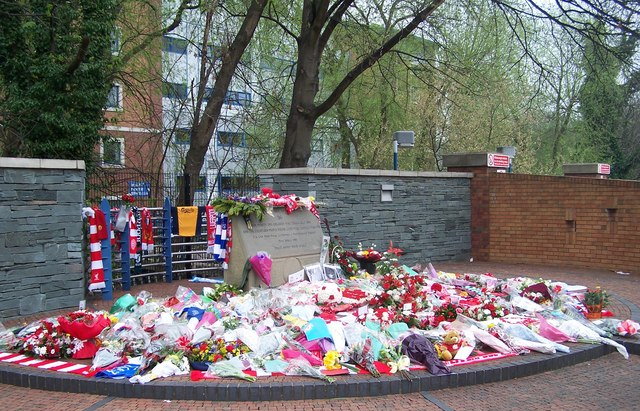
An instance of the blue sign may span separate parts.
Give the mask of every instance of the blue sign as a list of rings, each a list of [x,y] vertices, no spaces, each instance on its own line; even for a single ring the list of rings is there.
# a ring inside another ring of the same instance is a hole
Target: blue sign
[[[128,192],[135,197],[140,198],[146,198],[150,197],[150,182],[140,181],[128,181]]]

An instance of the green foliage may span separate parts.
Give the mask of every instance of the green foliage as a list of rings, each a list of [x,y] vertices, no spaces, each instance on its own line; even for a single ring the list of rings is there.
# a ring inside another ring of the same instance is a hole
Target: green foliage
[[[628,97],[624,85],[619,83],[622,65],[619,56],[614,55],[621,47],[605,47],[599,39],[587,39],[583,64],[586,75],[579,94],[580,110],[583,118],[582,127],[582,133],[588,148],[588,156],[585,160],[592,162],[604,162],[612,164],[612,176],[621,177],[621,166],[624,161],[624,154],[621,148],[619,139],[622,127],[623,112],[628,102]]]
[[[585,293],[584,298],[583,304],[587,307],[592,306],[599,306],[603,309],[609,305],[609,297],[606,291],[600,289],[598,286],[595,290],[590,290]]]
[[[3,155],[12,156],[77,159],[84,159],[90,165],[96,145],[100,140],[99,130],[103,127],[103,109],[110,89],[111,61],[111,36],[117,11],[116,0],[69,1],[61,2],[50,0],[26,0],[19,2],[4,2],[0,14],[2,21],[0,28],[0,115],[3,124],[0,133],[0,148]]]
[[[218,212],[226,214],[230,217],[237,216],[242,216],[246,218],[250,217],[251,215],[255,215],[258,220],[261,222],[266,212],[265,200],[261,200],[253,201],[245,198],[237,199],[220,197],[213,200],[211,204],[215,209]]]

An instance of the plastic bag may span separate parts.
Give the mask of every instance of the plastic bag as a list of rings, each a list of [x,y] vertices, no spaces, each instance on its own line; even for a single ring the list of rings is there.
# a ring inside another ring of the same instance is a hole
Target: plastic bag
[[[555,342],[574,341],[571,337],[567,335],[557,328],[552,325],[540,314],[536,314],[539,321],[539,334],[543,337]]]
[[[127,355],[131,355],[135,356],[140,355],[146,350],[150,343],[150,337],[148,333],[143,330],[139,322],[132,318],[128,318],[116,323],[113,327],[105,329],[97,338],[102,341],[102,346],[109,346],[122,347],[122,351]]]
[[[268,253],[260,250],[257,254],[249,258],[249,261],[251,265],[253,270],[256,274],[267,286],[271,286],[271,276],[272,260]]]
[[[139,383],[144,384],[159,378],[163,378],[178,375],[185,375],[189,373],[190,369],[187,358],[176,354],[173,354],[168,356],[161,362],[154,365],[150,372],[143,375],[141,370],[145,365],[144,361],[138,370],[139,374],[133,376],[128,380],[132,383]]]
[[[241,361],[237,358],[232,358],[234,359],[220,361],[210,365],[205,375],[208,376],[229,377],[233,377],[241,379],[252,382],[255,382],[256,378],[252,376],[248,375],[243,372],[243,365]]]
[[[122,356],[121,352],[115,351],[114,348],[108,347],[100,347],[93,357],[92,364],[93,369],[103,368],[108,366],[118,361]]]
[[[137,304],[137,299],[131,295],[127,293],[116,300],[116,301],[110,310],[111,315],[118,312],[131,311]]]
[[[510,302],[514,308],[518,309],[518,311],[523,312],[530,312],[535,313],[544,310],[542,306],[534,302],[527,298],[522,297],[516,294],[511,294]]]
[[[327,376],[321,373],[319,369],[312,366],[305,358],[301,357],[291,359],[287,361],[289,363],[284,372],[286,375],[299,376],[307,376],[323,380],[332,384],[335,380],[334,378]]]
[[[131,207],[124,205],[122,206],[121,206],[116,217],[115,222],[115,230],[120,232],[124,232],[126,226],[129,220],[128,218],[131,210]]]
[[[509,324],[499,323],[498,326],[507,332],[507,334],[516,338],[517,339],[516,344],[528,349],[544,353],[555,353],[556,350],[567,353],[570,352],[570,348],[547,339],[535,333],[527,327],[521,324]]]
[[[0,349],[4,350],[11,349],[19,342],[15,335],[12,331],[6,329],[0,321]]]

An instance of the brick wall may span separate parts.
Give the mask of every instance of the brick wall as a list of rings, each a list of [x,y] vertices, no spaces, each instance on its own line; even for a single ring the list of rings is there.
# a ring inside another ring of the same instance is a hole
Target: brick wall
[[[84,198],[85,176],[84,161],[0,158],[0,321],[13,317],[31,314],[36,312],[76,306],[84,297],[84,280],[81,247],[82,237],[82,226],[81,209]]]
[[[640,272],[640,182],[634,181],[587,179],[582,178],[490,173],[478,176],[489,184],[472,194],[474,214],[488,208],[489,212],[488,220],[481,221],[474,231],[489,230],[489,245],[488,260],[499,262],[520,262],[577,266]],[[485,247],[473,243],[473,256],[487,257]]]
[[[355,248],[360,241],[365,247],[374,242],[379,250],[386,250],[390,241],[407,252],[402,261],[411,264],[418,262],[468,259],[471,247],[470,238],[470,173],[425,173],[376,170],[304,169],[264,170],[259,173],[262,186],[272,187],[276,192],[285,194],[294,193],[302,196],[313,195],[323,206],[319,208],[322,217],[329,220],[332,235],[339,235],[347,248]],[[381,202],[381,190],[383,186],[393,185],[391,202]]]

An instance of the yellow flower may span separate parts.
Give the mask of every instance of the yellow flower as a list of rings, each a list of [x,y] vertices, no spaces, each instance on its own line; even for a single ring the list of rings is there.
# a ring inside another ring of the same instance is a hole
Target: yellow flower
[[[333,370],[342,368],[342,367],[339,362],[340,355],[337,351],[333,350],[327,352],[323,360],[323,364],[327,370]]]

